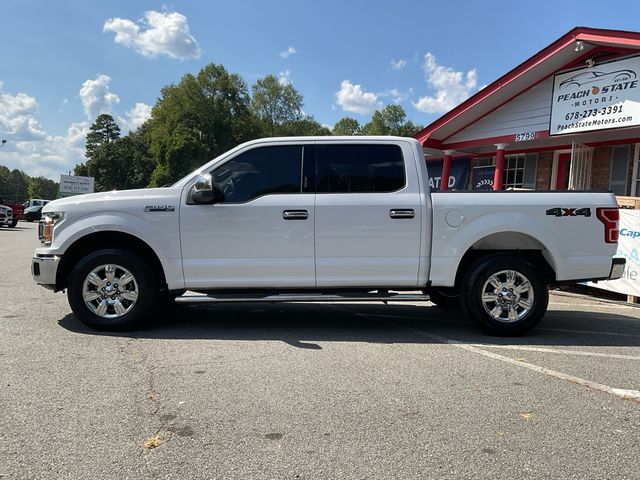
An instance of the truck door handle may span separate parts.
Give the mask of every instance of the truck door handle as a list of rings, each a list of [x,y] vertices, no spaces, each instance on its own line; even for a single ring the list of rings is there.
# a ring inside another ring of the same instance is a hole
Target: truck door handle
[[[389,213],[390,218],[395,219],[404,219],[402,218],[410,219],[415,217],[415,211],[412,209],[391,209]]]
[[[306,210],[284,210],[283,213],[283,219],[286,220],[300,220],[307,219],[308,217],[308,211]]]

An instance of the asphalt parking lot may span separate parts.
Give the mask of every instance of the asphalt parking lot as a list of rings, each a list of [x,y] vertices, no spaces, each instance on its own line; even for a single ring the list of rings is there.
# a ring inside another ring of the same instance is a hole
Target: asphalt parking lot
[[[427,478],[442,479],[478,478],[640,479],[640,309],[622,304],[598,302],[582,297],[554,294],[545,321],[525,338],[503,339],[484,336],[458,314],[424,304],[408,305],[357,304],[185,306],[166,313],[145,329],[128,334],[97,333],[86,328],[72,316],[65,297],[35,286],[29,272],[31,253],[37,243],[35,225],[21,222],[16,229],[0,229],[0,479],[51,479],[265,479],[308,478],[349,479]]]

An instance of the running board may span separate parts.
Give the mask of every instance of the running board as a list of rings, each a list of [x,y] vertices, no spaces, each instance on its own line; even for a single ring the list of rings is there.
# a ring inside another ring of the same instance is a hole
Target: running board
[[[415,294],[372,293],[368,294],[294,294],[244,295],[222,294],[214,296],[210,295],[189,295],[176,297],[175,302],[179,304],[212,303],[230,303],[273,302],[347,302],[380,301],[384,302],[393,301],[415,302],[428,301],[430,296],[423,294]]]

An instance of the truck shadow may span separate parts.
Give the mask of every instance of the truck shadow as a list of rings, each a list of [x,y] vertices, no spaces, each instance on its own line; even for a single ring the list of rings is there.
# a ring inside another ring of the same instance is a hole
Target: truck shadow
[[[226,304],[222,305],[176,306],[156,316],[140,329],[129,332],[99,332],[84,326],[72,313],[59,320],[59,325],[73,333],[147,339],[189,340],[194,339],[256,341],[281,341],[298,348],[321,350],[321,342],[361,342],[387,344],[400,343],[424,344],[450,341],[499,345],[588,346],[640,346],[640,318],[620,314],[563,310],[550,310],[540,325],[526,336],[507,338],[489,336],[480,331],[459,312],[432,307],[407,305],[347,304]]]

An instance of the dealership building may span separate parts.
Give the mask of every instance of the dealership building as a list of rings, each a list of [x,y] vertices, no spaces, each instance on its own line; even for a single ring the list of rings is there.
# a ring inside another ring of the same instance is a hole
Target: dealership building
[[[545,190],[610,190],[620,196],[640,196],[640,172],[638,166],[640,158],[640,33],[577,27],[560,38],[438,119],[414,136],[422,143],[432,177],[431,184],[434,189],[483,190],[522,189]]]

